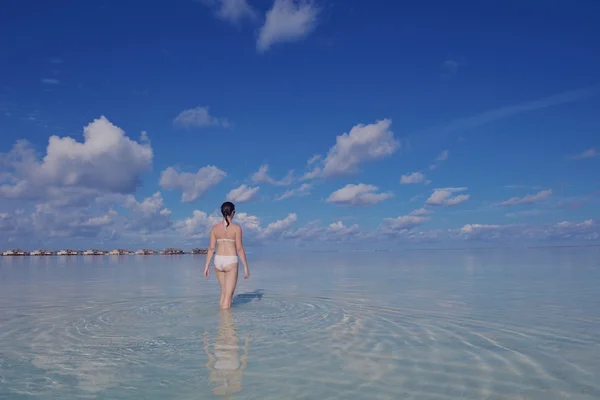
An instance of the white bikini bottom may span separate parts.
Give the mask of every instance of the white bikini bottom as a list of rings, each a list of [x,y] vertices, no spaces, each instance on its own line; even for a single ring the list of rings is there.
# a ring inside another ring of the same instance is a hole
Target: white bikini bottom
[[[224,271],[224,267],[233,264],[238,263],[238,256],[222,255],[215,255],[214,258],[214,267],[221,271]]]

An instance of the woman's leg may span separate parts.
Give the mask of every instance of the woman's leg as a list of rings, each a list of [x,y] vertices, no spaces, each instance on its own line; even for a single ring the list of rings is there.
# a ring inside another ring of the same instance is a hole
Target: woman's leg
[[[215,268],[215,274],[220,285],[221,289],[220,299],[220,303],[221,309],[223,304],[225,296],[225,272],[218,270],[220,269]]]
[[[238,263],[234,263],[224,268],[224,296],[223,301],[221,304],[221,309],[227,309],[231,307],[232,300],[234,292],[236,287],[238,275]]]

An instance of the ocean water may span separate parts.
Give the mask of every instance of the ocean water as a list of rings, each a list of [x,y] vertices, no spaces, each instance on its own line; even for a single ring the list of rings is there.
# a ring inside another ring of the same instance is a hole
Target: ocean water
[[[600,399],[600,248],[559,248],[518,250],[356,252],[277,254],[268,252],[248,254],[252,274],[249,281],[240,276],[233,307],[228,311],[218,310],[218,285],[213,272],[207,281],[202,275],[205,256],[0,257],[0,399],[19,399],[319,399]]]

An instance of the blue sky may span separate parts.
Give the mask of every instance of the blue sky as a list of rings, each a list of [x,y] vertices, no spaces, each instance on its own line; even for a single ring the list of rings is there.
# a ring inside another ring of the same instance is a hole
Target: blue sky
[[[0,247],[123,247],[203,246],[219,205],[226,199],[234,200],[250,246],[278,241],[283,246],[405,247],[567,243],[599,243],[600,139],[600,3],[591,1],[463,2],[459,5],[433,0],[413,4],[387,1],[209,0],[140,3],[131,1],[21,1],[4,3],[0,21],[0,153]]]

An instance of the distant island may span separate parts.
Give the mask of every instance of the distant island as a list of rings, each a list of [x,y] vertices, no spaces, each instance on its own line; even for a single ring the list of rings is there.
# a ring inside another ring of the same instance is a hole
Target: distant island
[[[115,249],[110,251],[97,249],[90,249],[82,251],[78,250],[66,249],[55,251],[42,249],[34,250],[30,252],[19,249],[12,249],[2,252],[1,256],[77,256],[81,255],[94,256],[112,255],[116,256],[129,255],[170,255],[193,254],[207,254],[208,249],[204,248],[194,248],[187,252],[178,248],[165,248],[167,249],[157,251],[152,249],[141,249],[136,251],[132,251],[125,249]]]

